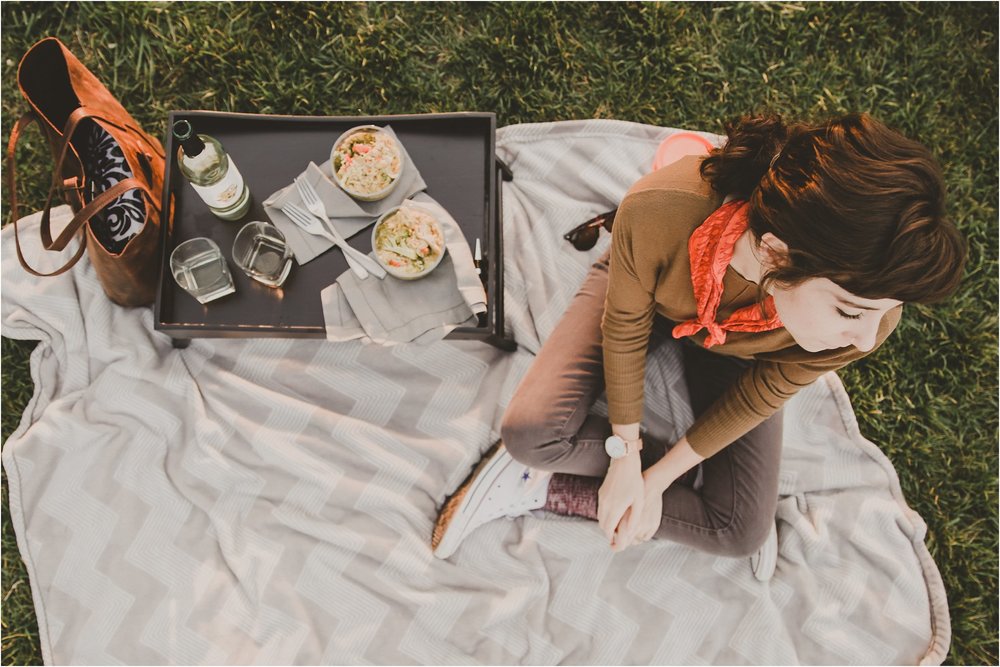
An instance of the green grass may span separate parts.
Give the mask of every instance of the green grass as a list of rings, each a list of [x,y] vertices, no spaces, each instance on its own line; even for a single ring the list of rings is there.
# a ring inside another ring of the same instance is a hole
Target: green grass
[[[595,117],[718,131],[724,119],[752,110],[769,110],[810,121],[854,110],[868,111],[929,146],[942,161],[950,193],[950,212],[971,244],[967,276],[958,294],[944,305],[910,308],[897,333],[877,353],[842,372],[865,435],[881,446],[896,466],[908,502],[929,524],[927,542],[945,580],[952,615],[953,639],[949,664],[997,664],[997,164],[997,5],[936,3],[876,4],[318,4],[132,3],[2,4],[3,142],[23,105],[15,83],[16,62],[32,42],[46,35],[58,35],[105,83],[146,128],[162,136],[167,110],[201,108],[239,112],[338,115],[484,110],[497,112],[499,125]],[[7,515],[5,483],[3,535],[3,664],[41,662],[30,594]],[[33,389],[26,361],[32,345],[3,340],[3,439],[11,433]],[[21,152],[21,197],[30,209],[41,206],[47,177],[43,143],[32,129]]]

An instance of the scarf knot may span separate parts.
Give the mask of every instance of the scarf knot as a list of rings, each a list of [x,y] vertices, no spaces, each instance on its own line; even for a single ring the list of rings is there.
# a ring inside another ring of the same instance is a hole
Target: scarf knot
[[[768,295],[762,304],[752,304],[736,311],[722,323],[716,321],[717,313],[722,298],[724,274],[732,259],[736,243],[747,228],[748,202],[737,200],[723,205],[709,216],[692,234],[688,243],[692,282],[697,308],[696,318],[677,324],[672,331],[673,338],[690,336],[705,328],[708,332],[703,346],[707,348],[726,343],[727,331],[748,332],[759,332],[773,330],[783,326],[777,314],[772,297]]]

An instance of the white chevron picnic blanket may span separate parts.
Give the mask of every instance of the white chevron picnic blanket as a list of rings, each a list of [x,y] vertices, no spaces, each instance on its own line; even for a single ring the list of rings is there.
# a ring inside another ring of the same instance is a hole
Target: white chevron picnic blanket
[[[121,664],[349,664],[942,663],[951,636],[945,591],[924,543],[925,524],[906,506],[890,461],[859,433],[848,399],[835,374],[802,391],[788,406],[777,523],[780,547],[777,571],[768,584],[754,580],[746,559],[717,558],[669,543],[650,543],[613,556],[592,522],[548,516],[490,523],[471,535],[451,561],[435,561],[427,545],[437,508],[496,437],[500,416],[518,381],[607,239],[588,253],[577,253],[559,237],[573,225],[611,206],[646,169],[660,140],[672,130],[612,120],[511,126],[498,131],[498,152],[516,176],[503,186],[508,326],[521,346],[512,354],[469,340],[392,347],[296,340],[197,340],[181,351],[153,329],[151,310],[115,308],[103,295],[88,262],[59,278],[38,280],[19,269],[9,227],[2,234],[2,335],[40,341],[31,358],[36,393],[3,450],[13,524],[30,573],[45,662]],[[675,431],[691,418],[673,349],[665,345],[649,378],[650,422]],[[24,221],[29,237],[38,217]]]

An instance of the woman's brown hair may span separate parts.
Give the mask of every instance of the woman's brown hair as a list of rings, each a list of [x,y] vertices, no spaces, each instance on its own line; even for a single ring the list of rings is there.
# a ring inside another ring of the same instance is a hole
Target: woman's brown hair
[[[788,257],[762,279],[762,291],[771,283],[793,286],[811,278],[827,278],[853,294],[869,299],[891,298],[906,302],[928,303],[951,295],[960,282],[966,252],[964,240],[946,215],[943,179],[936,161],[924,146],[899,134],[867,114],[851,114],[817,126],[798,124],[787,125],[777,116],[745,117],[725,125],[729,141],[703,160],[701,173],[717,192],[749,200],[748,225],[758,240],[769,231],[788,245]]]

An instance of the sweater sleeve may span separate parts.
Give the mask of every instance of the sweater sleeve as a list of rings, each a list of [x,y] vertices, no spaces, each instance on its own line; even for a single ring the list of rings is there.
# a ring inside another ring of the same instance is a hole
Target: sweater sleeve
[[[638,242],[644,235],[637,233],[636,227],[641,226],[642,207],[636,195],[623,199],[616,215],[612,236],[609,270],[609,283],[602,324],[604,371],[610,422],[617,424],[640,422],[643,412],[645,359],[655,308],[656,262],[642,255],[649,245]]]
[[[803,352],[783,355],[777,352],[770,358],[758,359],[742,373],[738,380],[697,419],[687,432],[688,442],[697,453],[707,458],[737,440],[780,409],[794,394],[826,373],[840,368],[871,353],[880,346],[897,325],[901,317],[902,305],[886,313],[880,324],[876,346],[865,353],[851,346],[825,354],[811,354]]]

